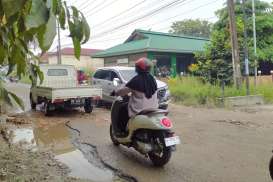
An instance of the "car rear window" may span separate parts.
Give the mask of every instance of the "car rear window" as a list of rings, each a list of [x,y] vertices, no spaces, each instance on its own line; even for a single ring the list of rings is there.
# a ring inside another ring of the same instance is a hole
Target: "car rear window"
[[[107,70],[98,70],[94,75],[93,77],[97,79],[110,80],[111,78],[111,72]]]
[[[123,78],[127,81],[131,80],[131,79],[137,75],[136,71],[132,69],[128,70],[120,70],[120,73]]]
[[[68,71],[65,69],[49,69],[47,73],[48,76],[67,76],[68,75]]]

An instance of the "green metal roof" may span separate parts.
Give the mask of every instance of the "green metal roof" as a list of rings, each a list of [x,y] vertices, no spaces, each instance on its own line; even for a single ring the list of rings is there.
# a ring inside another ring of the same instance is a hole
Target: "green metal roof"
[[[139,30],[135,30],[131,35],[124,43],[105,50],[92,55],[92,57],[97,58],[101,58],[128,54],[145,52],[149,51],[160,52],[187,53],[192,53],[197,51],[201,51],[204,49],[204,45],[210,40],[204,38],[184,36],[150,31]],[[142,38],[139,40],[135,40],[135,35],[140,35]]]

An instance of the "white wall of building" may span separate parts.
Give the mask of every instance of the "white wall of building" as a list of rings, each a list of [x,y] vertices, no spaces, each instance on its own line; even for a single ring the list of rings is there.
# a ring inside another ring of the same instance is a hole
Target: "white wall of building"
[[[104,65],[104,59],[96,58],[92,58],[89,56],[81,56],[79,61],[72,55],[62,55],[62,64],[68,65],[72,65],[76,67],[77,68],[83,68],[88,69],[93,71],[97,68],[99,67],[103,67]],[[56,64],[58,63],[57,58],[56,56],[52,56],[48,58],[48,64]]]

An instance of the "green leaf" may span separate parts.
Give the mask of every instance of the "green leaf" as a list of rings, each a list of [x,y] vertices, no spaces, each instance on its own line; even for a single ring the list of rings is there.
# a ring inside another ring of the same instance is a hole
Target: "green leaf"
[[[19,105],[21,109],[24,110],[25,108],[24,109],[24,104],[22,100],[13,93],[12,92],[8,92],[8,95],[14,100],[17,105],[18,103],[18,107]]]
[[[1,1],[0,3],[0,21],[1,23],[4,13],[2,3]]]
[[[43,0],[32,0],[32,4],[30,12],[26,17],[25,21],[25,25],[27,29],[28,30],[32,28],[36,28],[41,26],[42,25],[46,24],[49,18],[49,10],[48,10],[46,5]]]
[[[0,100],[3,100],[1,101],[9,105],[10,106],[12,106],[12,102],[9,96],[9,92],[3,87],[1,89],[0,87],[1,91],[1,96]]]
[[[6,55],[6,51],[3,46],[3,45],[0,44],[0,63],[1,65],[4,61]]]
[[[23,31],[24,33],[26,29],[23,17],[20,17],[18,20],[17,24],[18,28],[19,35],[20,33],[21,35]]]
[[[78,19],[79,19],[79,12],[75,6],[71,6],[71,7],[73,14],[74,21]]]
[[[22,53],[21,50],[24,49],[20,44],[21,43],[16,42],[16,45],[15,50],[14,50],[11,58],[13,61],[17,66],[16,69],[17,67],[17,74],[20,78],[21,74],[25,73],[26,64],[26,60],[24,56],[25,54]]]
[[[85,39],[83,40],[82,44],[86,43],[88,41],[90,37],[90,28],[87,21],[86,20],[83,14],[81,12],[82,18],[83,31]]]
[[[39,77],[40,83],[41,85],[44,79],[44,76],[42,71],[40,70],[39,66],[32,64],[30,66],[30,73],[31,79],[33,84],[36,84],[37,77]]]
[[[52,4],[51,9],[55,16],[57,14],[59,10],[59,5],[60,1],[58,0],[52,0]]]
[[[3,11],[4,11],[7,18],[8,18],[13,15],[19,12],[19,10],[20,12],[25,2],[25,0],[2,0]]]
[[[66,1],[64,1],[64,5],[66,10],[66,16],[69,21],[70,18],[70,12],[68,7],[66,3]]]
[[[61,6],[59,18],[60,27],[63,29],[65,29],[66,18],[65,9],[63,6]]]
[[[47,51],[49,49],[53,42],[56,35],[56,16],[52,13],[54,12],[50,12],[50,17],[47,23],[44,27],[39,30],[38,35],[39,44],[41,48],[43,51]]]
[[[75,57],[79,60],[80,59],[81,49],[81,45],[79,40],[75,37],[71,40],[73,40],[74,50]]]

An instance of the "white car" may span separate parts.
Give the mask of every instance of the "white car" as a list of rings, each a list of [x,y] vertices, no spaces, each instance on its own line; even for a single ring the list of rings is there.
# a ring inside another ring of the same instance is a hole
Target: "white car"
[[[105,67],[97,69],[93,76],[92,80],[92,84],[96,86],[97,87],[102,88],[102,100],[106,102],[112,103],[114,101],[115,97],[110,96],[111,92],[116,89],[114,85],[113,86],[113,81],[116,77],[118,79],[121,85],[124,85],[137,74],[134,67],[125,67],[117,66],[115,67]],[[156,79],[158,87],[159,108],[163,109],[167,109],[168,105],[170,101],[170,92],[166,83]]]

